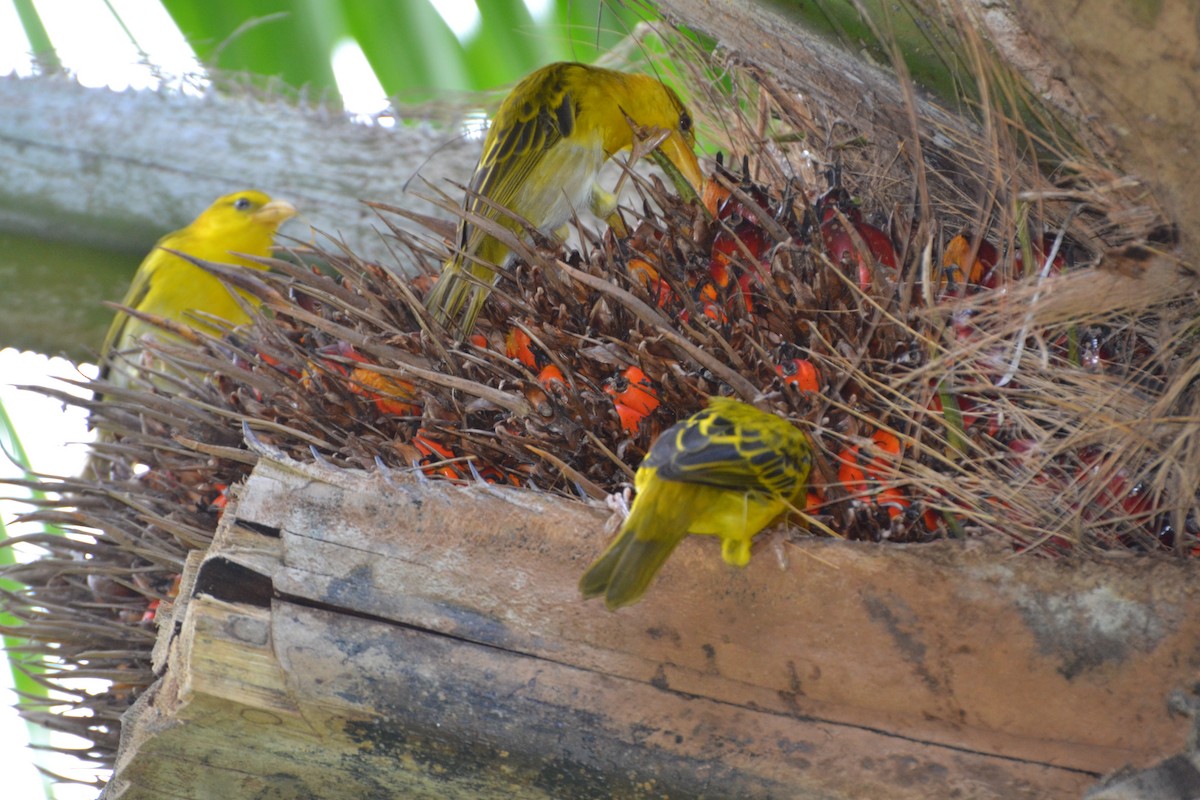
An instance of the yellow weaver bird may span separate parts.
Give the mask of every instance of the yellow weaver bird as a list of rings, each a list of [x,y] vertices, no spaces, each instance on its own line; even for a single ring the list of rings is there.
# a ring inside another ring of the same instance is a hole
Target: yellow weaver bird
[[[203,260],[237,265],[260,270],[267,268],[234,253],[263,257],[270,256],[273,237],[281,223],[295,215],[296,209],[288,202],[273,199],[259,191],[242,191],[221,197],[185,228],[168,234],[161,238],[139,266],[122,305],[163,318],[185,323],[206,333],[221,333],[195,312],[223,320],[235,326],[248,322],[249,318],[228,287],[213,275],[167,250],[175,250]],[[159,340],[178,340],[176,335],[118,310],[101,348],[102,376],[113,380],[125,372],[117,365],[122,354],[127,355],[139,349],[142,337],[149,335]]]
[[[559,234],[575,212],[588,206],[600,218],[610,218],[617,200],[595,182],[603,165],[615,154],[633,147],[638,129],[667,131],[667,135],[652,155],[674,179],[681,175],[697,192],[704,182],[695,153],[692,119],[676,94],[652,76],[614,71],[577,63],[557,63],[536,70],[517,84],[501,105],[489,129],[464,205],[465,212],[491,220],[521,236],[525,228],[513,216],[526,220],[545,235]],[[477,261],[504,267],[510,248],[464,220],[458,231],[458,252],[445,263],[441,275],[425,303],[433,317],[463,338],[469,334],[496,278],[494,270]]]
[[[672,426],[656,440],[637,471],[635,481],[637,495],[619,534],[582,577],[579,587],[585,599],[603,594],[609,610],[637,602],[674,548],[690,533],[720,536],[724,562],[741,568],[749,562],[751,539],[773,520],[791,509],[803,510],[813,456],[807,436],[782,418],[731,398],[713,396],[705,409]]]

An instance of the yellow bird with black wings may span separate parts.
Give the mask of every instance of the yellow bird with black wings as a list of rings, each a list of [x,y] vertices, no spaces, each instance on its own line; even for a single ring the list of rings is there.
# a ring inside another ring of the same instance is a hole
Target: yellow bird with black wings
[[[704,181],[694,151],[695,137],[691,117],[675,92],[653,77],[610,70],[578,63],[555,63],[537,70],[518,83],[501,105],[491,125],[463,207],[468,214],[491,220],[522,237],[524,219],[546,236],[557,234],[576,212],[588,207],[602,219],[611,216],[617,200],[595,183],[602,166],[616,153],[632,148],[639,132],[666,131],[666,137],[651,155],[674,179],[687,181],[698,192]],[[425,302],[433,317],[462,339],[469,335],[497,276],[489,265],[505,266],[510,248],[465,219],[460,223],[455,254],[444,264],[441,275]]]
[[[273,238],[279,226],[297,212],[287,201],[272,199],[263,192],[248,190],[222,196],[186,227],[163,236],[138,267],[130,287],[121,304],[157,317],[184,323],[213,335],[221,332],[203,318],[210,317],[237,326],[250,320],[232,290],[212,274],[170,251],[177,251],[198,259],[262,270],[267,267],[242,256],[266,257],[270,255]],[[140,348],[142,338],[148,335],[160,340],[174,340],[179,338],[152,323],[118,311],[108,331],[100,352],[102,368],[101,376],[122,384],[128,369],[127,364]]]
[[[585,599],[603,595],[609,610],[633,603],[641,597],[666,559],[687,534],[717,535],[722,541],[722,557],[727,564],[742,567],[749,563],[751,539],[774,520],[790,510],[803,510],[814,455],[806,435],[781,417],[727,397],[711,397],[706,408],[669,428],[655,441],[635,474],[636,497],[619,534],[582,577],[579,587]]]

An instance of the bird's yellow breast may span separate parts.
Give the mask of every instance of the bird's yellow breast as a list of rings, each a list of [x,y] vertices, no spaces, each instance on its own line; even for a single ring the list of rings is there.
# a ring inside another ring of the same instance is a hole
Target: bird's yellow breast
[[[536,209],[545,213],[540,218],[539,230],[544,234],[550,235],[577,214],[585,214],[589,208],[592,191],[606,159],[599,136],[582,136],[563,141],[546,153],[537,168],[538,176],[524,185],[526,189],[517,196],[514,210],[523,217],[536,219],[532,212]]]
[[[148,313],[174,319],[187,317],[186,322],[201,330],[213,334],[221,332],[198,317],[192,319],[191,310],[197,310],[225,321],[234,327],[250,322],[249,317],[235,298],[232,290],[213,275],[175,255],[163,252],[163,262],[155,279],[138,308]],[[138,336],[128,329],[122,346],[131,345]],[[205,259],[221,262],[243,261],[226,255],[222,258]],[[130,320],[129,328],[140,327],[137,320]],[[242,265],[262,268],[248,263]]]

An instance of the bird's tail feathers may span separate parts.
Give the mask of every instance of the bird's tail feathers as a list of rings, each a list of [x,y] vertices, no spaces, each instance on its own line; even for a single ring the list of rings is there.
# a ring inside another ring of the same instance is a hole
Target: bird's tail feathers
[[[491,290],[490,285],[466,270],[459,260],[451,260],[446,263],[440,276],[427,297],[425,304],[435,320],[462,339],[468,337],[473,330],[478,316]]]
[[[619,536],[581,578],[580,591],[586,599],[604,594],[607,608],[613,610],[637,601],[644,593],[663,564],[686,534],[691,511],[686,504],[674,502],[657,492],[655,497],[640,497],[641,503],[636,503]]]
[[[437,322],[452,331],[463,332],[464,338],[473,327],[474,321],[473,314],[470,323],[465,325],[460,322],[460,317],[473,292],[477,292],[481,289],[462,274],[461,266],[454,262],[448,261],[426,300],[426,307]]]

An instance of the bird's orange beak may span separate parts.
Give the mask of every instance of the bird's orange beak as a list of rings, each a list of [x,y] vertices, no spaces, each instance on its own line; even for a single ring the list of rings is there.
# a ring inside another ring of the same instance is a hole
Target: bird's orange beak
[[[269,202],[256,211],[253,215],[256,221],[277,226],[296,215],[297,211],[293,205],[286,201],[277,199]]]
[[[679,175],[687,181],[697,195],[702,191],[704,180],[697,158],[691,146],[686,142],[678,131],[672,131],[668,137],[660,144],[656,152],[661,153]],[[677,189],[684,195],[683,187],[677,185]],[[670,172],[660,161],[660,165]]]

